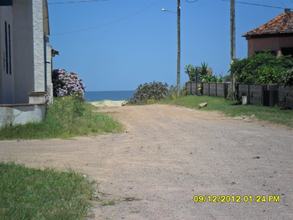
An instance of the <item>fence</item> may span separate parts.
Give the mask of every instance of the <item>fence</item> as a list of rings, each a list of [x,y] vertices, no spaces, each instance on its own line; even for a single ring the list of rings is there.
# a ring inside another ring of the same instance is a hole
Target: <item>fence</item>
[[[275,105],[286,107],[293,108],[293,86],[289,87],[274,85],[252,85],[238,84],[236,87],[236,93],[239,100],[241,100],[242,96],[247,96],[247,104],[270,106],[277,106]],[[231,87],[231,83],[204,83],[186,82],[187,93],[190,95],[198,95],[215,96],[220,97],[227,98],[229,92]]]
[[[203,95],[212,96],[224,97],[225,99],[228,95],[228,84],[226,83],[203,83]]]
[[[189,95],[201,95],[202,93],[202,83],[189,82],[187,83],[186,84],[186,88]]]
[[[279,86],[279,90],[278,97],[279,105],[283,106],[287,106],[291,108],[293,108],[293,87],[287,87],[281,86],[280,88]]]

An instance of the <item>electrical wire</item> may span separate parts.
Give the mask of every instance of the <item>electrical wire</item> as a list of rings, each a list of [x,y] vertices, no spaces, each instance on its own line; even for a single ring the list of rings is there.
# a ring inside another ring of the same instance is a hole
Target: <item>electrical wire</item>
[[[72,4],[88,3],[102,2],[110,1],[108,0],[80,0],[72,1],[74,0],[69,0],[67,1],[54,1],[56,2],[49,1],[48,4],[51,5],[57,5]]]
[[[149,6],[145,7],[131,15],[127,15],[119,19],[97,26],[79,29],[61,33],[54,34],[51,36],[58,36],[88,31],[99,29],[103,27],[123,21],[140,14],[152,7],[156,1],[153,1]],[[252,2],[249,2],[241,0],[236,0],[236,3],[244,5],[261,7],[277,9],[281,9],[283,10],[287,8],[279,6]],[[101,2],[110,1],[108,0],[80,0],[72,1],[74,0],[62,1],[59,0],[54,2],[49,2],[50,5],[66,4],[85,3]],[[186,3],[195,3],[199,1],[200,0],[185,0]],[[220,0],[223,2],[230,2],[230,0]]]
[[[253,6],[262,7],[268,8],[281,9],[283,10],[286,9],[285,7],[272,5],[264,4],[260,3],[250,2],[239,0],[238,1],[234,1],[238,4]],[[229,2],[229,0],[228,0],[222,0],[220,1]]]
[[[186,3],[195,3],[199,1],[200,0],[185,0]]]

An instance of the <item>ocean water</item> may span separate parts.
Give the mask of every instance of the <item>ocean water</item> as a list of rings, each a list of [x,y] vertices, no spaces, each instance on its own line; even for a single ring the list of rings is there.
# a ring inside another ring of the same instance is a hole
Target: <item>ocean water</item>
[[[115,101],[122,100],[129,100],[132,96],[134,92],[135,91],[86,91],[85,93],[85,97],[86,101],[94,101],[111,100]]]

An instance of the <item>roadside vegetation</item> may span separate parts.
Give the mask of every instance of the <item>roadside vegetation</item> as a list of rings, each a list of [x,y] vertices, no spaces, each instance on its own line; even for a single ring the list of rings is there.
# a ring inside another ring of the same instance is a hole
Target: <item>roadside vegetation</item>
[[[149,104],[156,103],[156,102],[165,98],[168,96],[170,90],[169,89],[168,84],[160,82],[149,82],[151,83],[146,83],[139,85],[137,89],[135,91],[133,96],[129,101],[128,103],[131,104]]]
[[[287,86],[289,85],[293,85],[293,60],[291,56],[285,56],[277,57],[269,53],[260,53],[244,59],[238,60],[233,63],[231,67],[231,72],[234,72],[236,77],[236,82],[244,84],[256,84],[260,85],[275,84]]]
[[[91,135],[109,132],[117,132],[121,131],[122,127],[118,122],[114,120],[109,116],[105,114],[94,112],[95,108],[91,105],[83,101],[81,98],[73,96],[69,96],[65,97],[54,98],[54,104],[49,106],[44,121],[40,123],[32,123],[24,125],[10,126],[4,128],[0,130],[0,140],[7,139],[35,139],[58,138],[67,138],[75,136]]]
[[[27,168],[23,166],[12,164],[8,164],[0,163],[0,219],[52,219],[73,220],[84,219],[90,207],[90,200],[93,195],[93,188],[91,183],[85,178],[83,176],[73,172],[59,172],[49,169],[43,170]]]
[[[215,75],[212,68],[210,67],[209,66],[207,63],[203,62],[200,66],[196,66],[191,64],[185,65],[185,73],[188,75],[189,81],[194,82],[213,83],[217,83],[215,82],[221,83],[230,80],[229,74],[224,76],[220,74],[221,75]]]
[[[259,53],[244,59],[236,60],[231,66],[230,72],[235,73],[236,81],[237,83],[246,84],[267,85],[268,84],[289,85],[293,85],[293,60],[291,56],[284,56],[278,57],[270,53],[263,52],[265,53]],[[190,82],[194,82],[213,83],[217,82],[219,83],[224,82],[231,81],[230,74],[224,76],[220,74],[214,74],[212,68],[208,66],[208,64],[203,62],[200,66],[196,66],[191,64],[185,66],[185,72],[188,76]]]
[[[57,69],[53,70],[52,75],[53,91],[54,97],[75,96],[83,97],[85,92],[85,86],[82,80],[77,73],[69,72],[64,69]]]
[[[223,112],[225,115],[233,117],[239,116],[256,118],[257,119],[271,122],[288,126],[293,128],[293,110],[281,110],[277,107],[268,107],[252,105],[236,105],[231,101],[224,99],[220,97],[196,96],[183,96],[175,99],[168,98],[160,101],[159,103],[164,104],[169,104],[187,107],[190,108],[198,109],[199,104],[206,102],[208,103],[207,107],[200,109],[206,111],[216,111]]]

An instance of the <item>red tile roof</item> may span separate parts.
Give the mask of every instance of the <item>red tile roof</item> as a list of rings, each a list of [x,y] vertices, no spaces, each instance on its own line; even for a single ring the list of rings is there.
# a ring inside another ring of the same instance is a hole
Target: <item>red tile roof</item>
[[[255,29],[248,32],[243,36],[248,37],[249,37],[265,35],[284,34],[293,34],[293,11],[287,10],[285,12],[279,15],[267,23]]]

